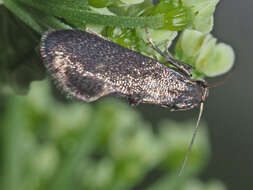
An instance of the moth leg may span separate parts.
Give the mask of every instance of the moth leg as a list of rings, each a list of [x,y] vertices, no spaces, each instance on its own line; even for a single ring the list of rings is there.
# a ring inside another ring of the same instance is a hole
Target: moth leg
[[[193,67],[183,62],[179,61],[175,59],[170,55],[167,53],[163,52],[155,45],[150,36],[150,34],[148,30],[148,28],[146,28],[146,33],[148,42],[151,44],[152,48],[162,56],[169,62],[189,77],[191,77],[192,76],[190,71],[194,69]]]
[[[141,101],[135,100],[132,98],[130,97],[128,98],[129,104],[131,107],[135,107],[140,104]]]
[[[208,87],[208,86],[207,82],[203,79],[192,79],[194,80],[190,80],[197,83],[204,87]]]

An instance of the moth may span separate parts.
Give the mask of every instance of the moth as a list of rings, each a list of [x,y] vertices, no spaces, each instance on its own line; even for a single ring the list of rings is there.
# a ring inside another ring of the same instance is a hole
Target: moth
[[[73,98],[86,102],[91,102],[108,95],[121,97],[127,99],[132,107],[141,103],[158,105],[166,107],[170,110],[188,110],[200,105],[200,112],[196,127],[197,129],[203,109],[203,103],[207,99],[208,93],[208,86],[204,80],[192,80],[190,72],[193,67],[174,59],[157,48],[150,38],[148,39],[153,48],[159,53],[166,58],[166,60],[175,66],[175,68],[171,68],[156,60],[116,44],[97,35],[79,30],[57,30],[46,33],[42,38],[40,51],[46,67],[51,77],[62,90]],[[195,131],[189,150],[190,150],[196,133]]]
[[[205,82],[191,80],[190,76],[182,72],[176,70],[168,67],[156,60],[99,37],[93,34],[78,30],[58,30],[45,34],[42,38],[41,53],[44,63],[52,78],[63,91],[76,99],[87,102],[92,102],[106,95],[110,95],[122,97],[128,99],[131,105],[136,105],[140,103],[161,105],[166,107],[171,110],[186,110],[191,109],[197,106],[203,101],[205,101],[207,92]]]

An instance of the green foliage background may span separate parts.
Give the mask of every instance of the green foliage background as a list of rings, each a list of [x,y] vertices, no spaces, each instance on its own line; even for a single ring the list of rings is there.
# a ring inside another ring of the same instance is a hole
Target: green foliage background
[[[178,189],[195,189],[222,190],[226,188],[220,181],[201,182],[197,177],[207,164],[210,149],[209,145],[206,125],[202,124],[198,138],[190,155],[190,159],[182,177],[176,175],[183,160],[186,149],[190,140],[194,123],[192,121],[176,122],[165,120],[155,127],[146,122],[135,110],[119,100],[105,98],[99,102],[91,105],[70,102],[66,100],[61,100],[51,92],[49,82],[45,80],[41,82],[30,82],[45,79],[45,71],[38,53],[40,36],[45,31],[54,29],[89,28],[100,33],[123,46],[133,49],[149,56],[157,56],[161,61],[165,61],[151,49],[147,42],[144,27],[149,26],[152,38],[159,47],[164,50],[168,48],[180,31],[184,30],[184,36],[180,37],[175,52],[175,56],[196,67],[194,77],[201,77],[224,73],[232,66],[234,60],[217,59],[226,57],[232,50],[216,51],[216,40],[208,34],[211,30],[213,25],[212,16],[218,1],[165,0],[155,6],[148,1],[106,0],[101,1],[73,0],[2,0],[0,4],[0,124],[0,160],[0,188],[6,190],[24,189],[26,190],[63,189],[139,189],[157,190]],[[187,50],[181,47],[192,47],[191,39],[193,34],[199,41],[191,55],[187,55]],[[213,60],[217,61],[222,60],[222,68],[218,65],[210,67],[205,64],[212,64]]]
[[[1,188],[6,190],[19,189],[33,190],[38,189],[131,189],[162,189],[198,189],[223,190],[224,186],[219,181],[211,181],[205,184],[196,178],[208,161],[209,145],[206,128],[203,123],[197,140],[193,149],[187,166],[184,171],[183,176],[179,177],[177,175],[192,133],[193,122],[175,122],[168,120],[161,121],[159,125],[154,129],[149,123],[145,122],[137,112],[126,104],[114,99],[106,99],[94,105],[74,103],[63,104],[51,96],[51,92],[47,81],[33,82],[29,92],[26,96],[18,95],[9,95],[2,104],[2,116],[0,121],[1,131]],[[147,180],[151,177],[151,181]]]

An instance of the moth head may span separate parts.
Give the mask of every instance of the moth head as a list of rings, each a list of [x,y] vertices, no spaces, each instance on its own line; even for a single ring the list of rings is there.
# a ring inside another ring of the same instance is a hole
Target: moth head
[[[206,100],[208,96],[209,92],[208,88],[209,88],[207,84],[204,80],[199,80],[195,81],[201,92],[201,99],[199,105],[200,103],[200,108],[198,117],[197,122],[194,129],[191,141],[187,150],[184,160],[178,174],[180,177],[185,166],[187,161],[192,147],[194,143],[195,138],[197,134],[197,132],[202,115],[204,107],[204,103]]]
[[[188,110],[198,106],[201,102],[205,102],[208,96],[208,88],[205,81],[199,80],[195,81],[193,81],[188,87],[186,90],[177,92],[178,94],[176,100],[173,105],[172,110],[175,111]]]

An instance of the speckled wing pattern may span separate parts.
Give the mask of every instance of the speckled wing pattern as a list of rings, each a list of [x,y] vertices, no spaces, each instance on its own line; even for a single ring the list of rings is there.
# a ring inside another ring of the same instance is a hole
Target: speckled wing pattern
[[[136,52],[123,47],[112,42],[102,39],[95,35],[79,30],[56,30],[42,36],[41,53],[45,65],[54,80],[61,89],[77,99],[88,102],[94,101],[103,96],[110,94],[117,95],[128,99],[133,102],[164,104],[168,105],[177,99],[186,91],[188,91],[191,81],[186,82],[185,77],[155,60]]]

